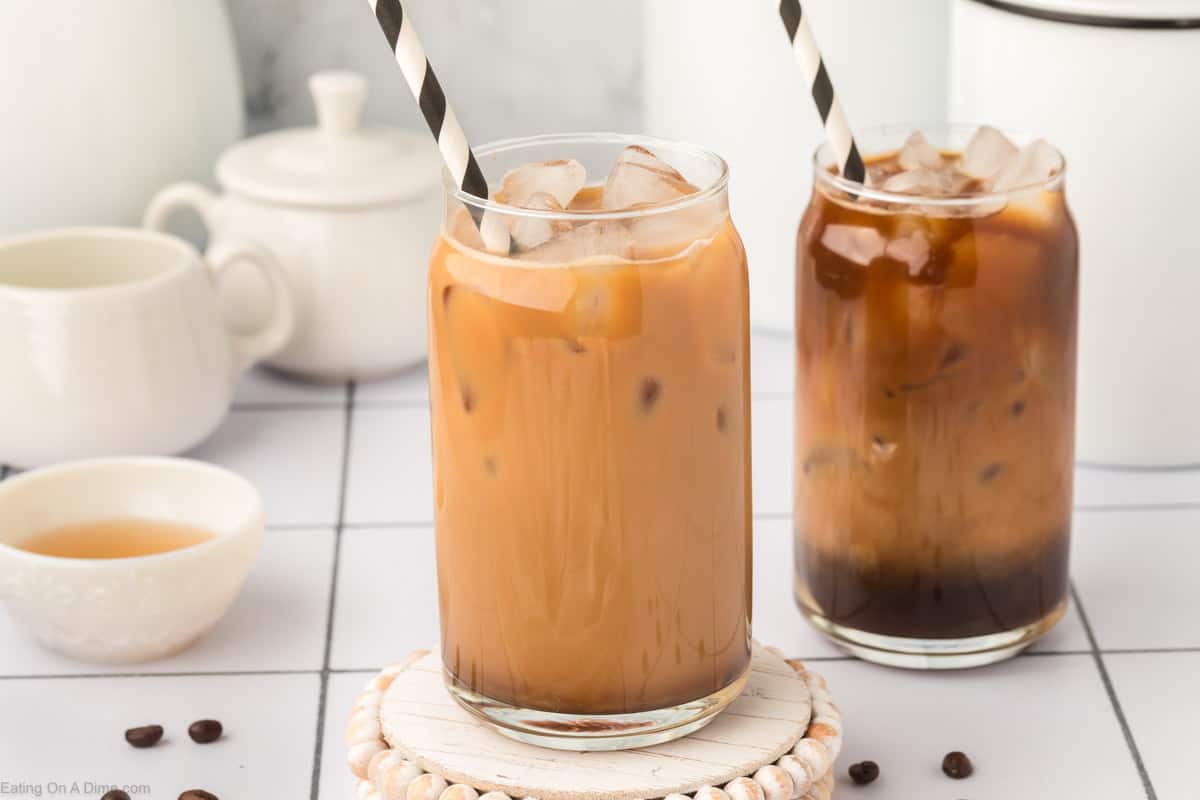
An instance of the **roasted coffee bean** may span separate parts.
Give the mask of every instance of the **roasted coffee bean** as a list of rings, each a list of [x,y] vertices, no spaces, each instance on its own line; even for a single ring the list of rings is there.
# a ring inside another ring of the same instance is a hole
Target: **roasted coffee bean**
[[[207,791],[199,789],[192,789],[183,792],[179,795],[178,800],[220,800],[217,796]]]
[[[188,727],[188,734],[193,741],[200,744],[207,744],[215,741],[222,735],[223,727],[221,723],[216,720],[207,719],[194,722]]]
[[[942,764],[942,771],[948,776],[955,779],[963,779],[972,775],[974,771],[973,765],[970,760],[963,752],[957,751],[953,751],[945,755]]]
[[[163,727],[159,725],[149,725],[126,730],[125,735],[126,741],[135,748],[148,748],[153,746],[159,742],[163,735]]]
[[[114,789],[105,793],[101,798],[101,800],[131,800],[130,795],[125,791],[118,789]]]
[[[640,397],[642,409],[647,412],[651,411],[657,402],[662,392],[662,387],[660,382],[653,378],[647,378],[642,381],[640,392]]]
[[[879,777],[880,771],[879,767],[876,762],[867,760],[853,764],[849,768],[848,772],[851,779],[856,785],[866,785],[871,783]]]

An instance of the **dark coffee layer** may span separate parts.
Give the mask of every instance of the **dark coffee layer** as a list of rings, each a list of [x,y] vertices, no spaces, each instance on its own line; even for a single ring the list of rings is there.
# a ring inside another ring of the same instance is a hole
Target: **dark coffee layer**
[[[803,546],[804,536],[798,536],[797,575],[802,576],[816,608],[809,609],[841,626],[879,635],[921,639],[955,639],[996,634],[1016,629],[1044,619],[1067,599],[1069,531],[1065,530],[1047,536],[1045,546],[1022,557],[999,561],[982,554],[973,564],[941,568],[930,561],[919,566],[873,562],[870,567]],[[808,604],[802,596],[797,598],[802,605]]]

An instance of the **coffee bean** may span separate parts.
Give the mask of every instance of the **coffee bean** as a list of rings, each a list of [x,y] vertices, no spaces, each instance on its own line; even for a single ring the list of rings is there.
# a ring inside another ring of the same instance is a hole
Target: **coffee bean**
[[[879,777],[880,771],[879,766],[874,762],[868,760],[853,764],[849,768],[848,772],[851,779],[856,785],[866,785],[871,783]]]
[[[118,789],[113,789],[104,794],[101,798],[101,800],[131,800],[130,795],[125,791]]]
[[[125,733],[125,738],[128,743],[136,748],[148,748],[153,746],[159,742],[163,735],[163,728],[159,725],[151,725],[128,729]]]
[[[640,392],[640,397],[642,409],[647,412],[651,411],[657,402],[662,392],[662,387],[659,381],[653,378],[647,378],[642,381]]]
[[[969,758],[962,752],[958,751],[953,751],[945,755],[942,764],[942,771],[948,776],[955,779],[964,779],[972,775],[974,771],[973,765]]]
[[[207,791],[199,789],[192,789],[183,792],[179,795],[178,800],[220,800],[217,796]]]
[[[194,722],[188,727],[188,734],[193,741],[200,744],[207,744],[215,741],[222,735],[223,727],[221,723],[216,720],[207,719]]]

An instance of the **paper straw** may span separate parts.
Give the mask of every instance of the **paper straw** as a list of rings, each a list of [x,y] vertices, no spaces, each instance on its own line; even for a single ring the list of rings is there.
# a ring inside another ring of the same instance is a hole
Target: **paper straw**
[[[445,164],[458,187],[466,193],[485,200],[489,197],[488,184],[469,145],[466,135],[449,104],[410,19],[405,14],[400,0],[367,0],[391,48],[413,96],[417,101],[427,124],[437,143]],[[482,225],[483,209],[473,206],[468,207],[477,226]]]
[[[798,0],[779,0],[778,9],[793,49],[795,58],[811,88],[812,95],[843,177],[856,182],[863,182],[865,178],[865,168],[846,115],[835,92],[826,67]]]

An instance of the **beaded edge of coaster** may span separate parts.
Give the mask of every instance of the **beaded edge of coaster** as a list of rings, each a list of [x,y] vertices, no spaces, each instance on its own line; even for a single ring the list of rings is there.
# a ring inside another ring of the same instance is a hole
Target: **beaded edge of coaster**
[[[834,781],[833,766],[842,748],[842,721],[840,711],[832,701],[824,677],[806,668],[800,660],[788,659],[777,647],[765,646],[767,650],[780,657],[805,680],[811,694],[812,716],[804,736],[800,738],[790,752],[771,764],[762,766],[751,775],[734,779],[721,788],[705,786],[692,793],[668,795],[664,800],[830,800]],[[439,776],[426,772],[391,748],[383,737],[380,721],[380,709],[383,697],[395,677],[430,653],[419,649],[402,661],[387,667],[368,682],[354,704],[348,721],[346,737],[348,767],[357,780],[356,797],[360,800],[519,800],[501,792],[480,793],[467,784],[449,784]],[[534,796],[522,800],[538,800]]]

